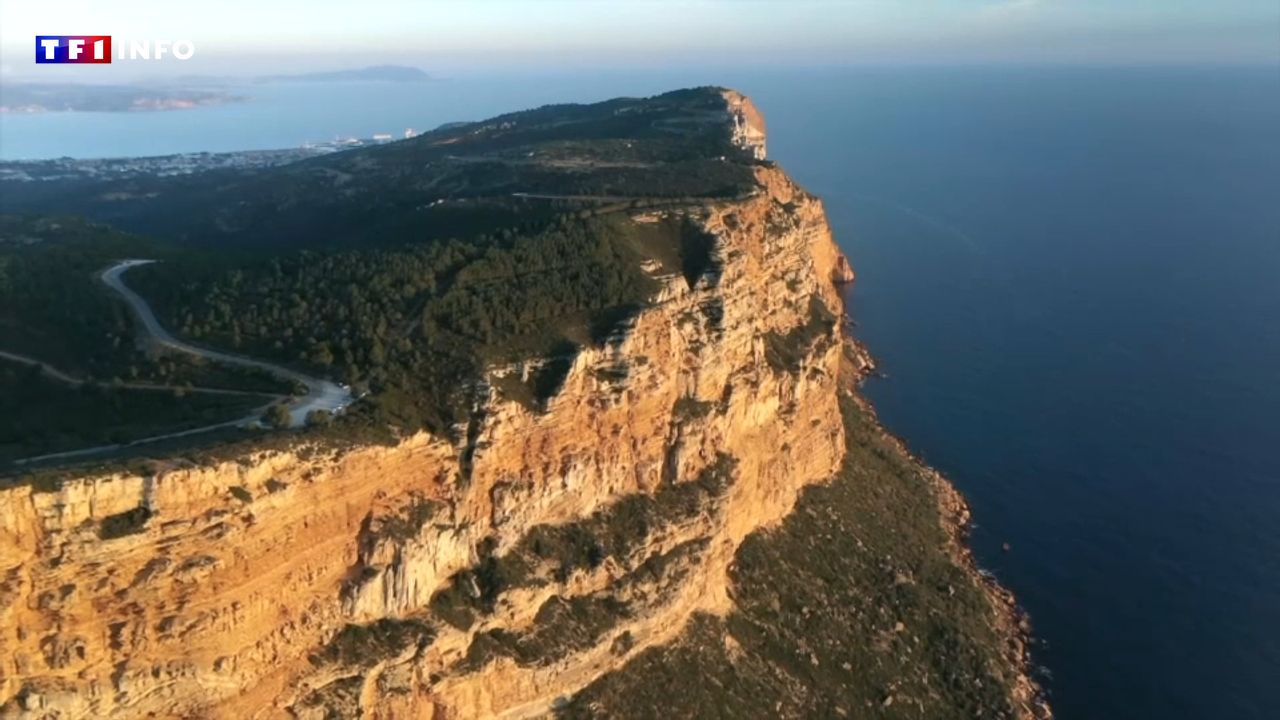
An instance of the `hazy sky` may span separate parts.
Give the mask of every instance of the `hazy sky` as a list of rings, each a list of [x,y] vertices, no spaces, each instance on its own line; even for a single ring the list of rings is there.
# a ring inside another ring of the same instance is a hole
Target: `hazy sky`
[[[615,0],[0,0],[0,65],[7,76],[94,75],[121,79],[127,74],[262,73],[395,62],[419,65],[429,71],[457,73],[475,69],[666,66],[691,64],[1040,63],[1280,63],[1280,0],[699,0],[695,1]],[[109,34],[118,39],[189,39],[197,45],[196,57],[186,62],[133,62],[95,68],[36,67],[33,58],[35,34]]]

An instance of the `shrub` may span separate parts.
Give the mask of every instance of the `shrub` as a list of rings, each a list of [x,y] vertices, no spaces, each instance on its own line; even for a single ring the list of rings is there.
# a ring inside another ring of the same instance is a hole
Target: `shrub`
[[[268,408],[263,418],[264,422],[270,427],[277,429],[283,429],[288,428],[291,424],[291,414],[287,406],[282,404],[276,404]]]

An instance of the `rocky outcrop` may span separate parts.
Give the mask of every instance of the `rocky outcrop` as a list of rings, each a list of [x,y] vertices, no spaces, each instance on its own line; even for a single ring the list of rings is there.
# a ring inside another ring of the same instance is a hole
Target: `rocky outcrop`
[[[420,434],[390,446],[262,452],[208,468],[167,460],[145,472],[83,477],[52,489],[21,486],[0,490],[0,664],[0,701],[6,717],[273,716],[457,717],[538,715],[609,668],[677,635],[693,613],[724,613],[731,605],[726,572],[743,537],[786,516],[801,488],[832,476],[844,453],[835,389],[842,353],[839,293],[832,282],[847,277],[849,268],[830,237],[821,205],[774,167],[758,166],[758,192],[743,199],[631,215],[634,223],[658,223],[678,213],[714,238],[711,266],[695,278],[652,267],[663,288],[653,304],[604,346],[582,350],[544,412],[504,399],[496,384],[463,448]],[[545,557],[528,540],[588,523],[615,541],[585,548],[587,563]],[[730,97],[734,136],[763,156],[763,123],[748,100]],[[494,583],[484,569],[527,555],[522,581]],[[573,643],[545,646],[537,627],[564,626]],[[628,525],[637,498],[653,498],[642,528]],[[664,499],[682,487],[712,487],[697,501]],[[451,596],[469,617],[450,624]],[[344,654],[353,639],[381,639]]]

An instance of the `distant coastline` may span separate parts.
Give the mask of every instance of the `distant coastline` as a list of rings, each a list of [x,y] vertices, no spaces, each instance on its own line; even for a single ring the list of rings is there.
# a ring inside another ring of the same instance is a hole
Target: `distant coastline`
[[[256,77],[253,81],[257,83],[305,82],[333,82],[352,81],[375,82],[423,82],[433,80],[432,76],[418,68],[408,66],[388,65],[380,65],[362,68],[333,71],[275,75]]]
[[[6,86],[3,102],[0,106],[0,113],[13,114],[28,114],[52,112],[141,112],[182,110],[244,101],[246,98],[221,90],[161,88],[138,85],[88,85],[64,83],[13,83]]]
[[[274,84],[342,82],[383,83],[416,83],[432,81],[433,77],[419,68],[393,65],[381,65],[361,68],[309,73],[269,75],[251,77],[185,76],[166,83],[106,84],[56,83],[17,81],[5,83],[3,98],[0,102],[0,114],[29,114],[55,112],[140,112],[183,110],[248,101],[248,97],[228,90],[237,86]]]

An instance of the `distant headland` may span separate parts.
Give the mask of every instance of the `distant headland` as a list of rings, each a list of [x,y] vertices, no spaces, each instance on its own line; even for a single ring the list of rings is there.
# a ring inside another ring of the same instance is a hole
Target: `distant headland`
[[[331,71],[263,76],[255,78],[254,82],[265,83],[294,82],[327,82],[350,81],[399,82],[424,82],[434,79],[429,74],[418,68],[408,66],[388,65],[378,65],[363,68]]]

